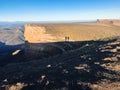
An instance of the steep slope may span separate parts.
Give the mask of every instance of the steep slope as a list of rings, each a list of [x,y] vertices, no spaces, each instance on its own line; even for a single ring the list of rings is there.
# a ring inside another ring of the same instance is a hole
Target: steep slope
[[[10,27],[5,26],[4,27],[0,27],[0,42],[2,42],[6,44],[7,45],[14,45],[23,44],[24,42],[24,27],[22,26],[8,26]]]
[[[9,26],[5,25],[4,26],[0,26],[0,60],[4,60],[8,58],[14,50],[21,49],[19,50],[23,49],[24,45],[24,27],[22,26],[11,26],[13,25]]]
[[[24,42],[24,28],[22,27],[17,27],[16,30],[12,36],[6,41],[6,45],[17,45],[25,43]]]
[[[42,27],[41,25],[41,27],[36,25],[32,26],[28,24],[26,25],[25,26],[25,34],[24,32],[25,39],[29,41],[30,42],[49,42],[55,40],[53,39],[57,39],[49,34],[46,34],[46,30],[44,26]]]

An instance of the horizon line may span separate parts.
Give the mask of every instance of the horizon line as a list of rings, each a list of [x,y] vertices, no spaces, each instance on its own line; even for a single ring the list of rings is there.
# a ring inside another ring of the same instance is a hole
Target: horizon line
[[[10,20],[6,21],[7,20],[3,21],[0,21],[1,22],[78,22],[91,21],[104,20],[120,20],[120,19],[116,19],[118,18],[114,19],[102,18],[100,19],[89,19],[75,20],[12,20],[14,21]]]

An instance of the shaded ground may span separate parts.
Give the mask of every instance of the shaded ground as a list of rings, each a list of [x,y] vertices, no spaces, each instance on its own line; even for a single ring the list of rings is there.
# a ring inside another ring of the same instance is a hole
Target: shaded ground
[[[67,51],[62,53],[55,56],[44,59],[35,60],[26,62],[14,63],[13,62],[0,67],[0,86],[1,86],[0,90],[4,90],[4,88],[9,88],[9,90],[120,90],[120,60],[120,40],[118,39],[113,39],[115,40],[103,41],[95,41],[87,42],[78,48],[70,50]]]

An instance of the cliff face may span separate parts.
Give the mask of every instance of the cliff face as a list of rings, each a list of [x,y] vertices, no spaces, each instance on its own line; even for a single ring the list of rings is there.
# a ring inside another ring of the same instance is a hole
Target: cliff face
[[[38,42],[36,43],[41,42],[50,42],[54,40],[56,38],[51,35],[46,33],[46,31],[45,27],[41,26],[34,25],[26,24],[25,27],[25,33],[24,31],[25,40],[29,41],[28,42],[34,43]]]

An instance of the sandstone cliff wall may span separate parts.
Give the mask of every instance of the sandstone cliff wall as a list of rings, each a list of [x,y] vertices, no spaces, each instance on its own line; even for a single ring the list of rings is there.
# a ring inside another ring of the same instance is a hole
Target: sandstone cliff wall
[[[115,20],[103,19],[98,19],[98,21],[96,22],[103,24],[108,24],[113,25],[120,26],[120,20]]]
[[[44,26],[33,25],[27,24],[25,26],[25,33],[24,31],[25,40],[32,43],[45,42],[50,42],[54,40],[56,38],[51,35],[46,33],[46,30]]]

